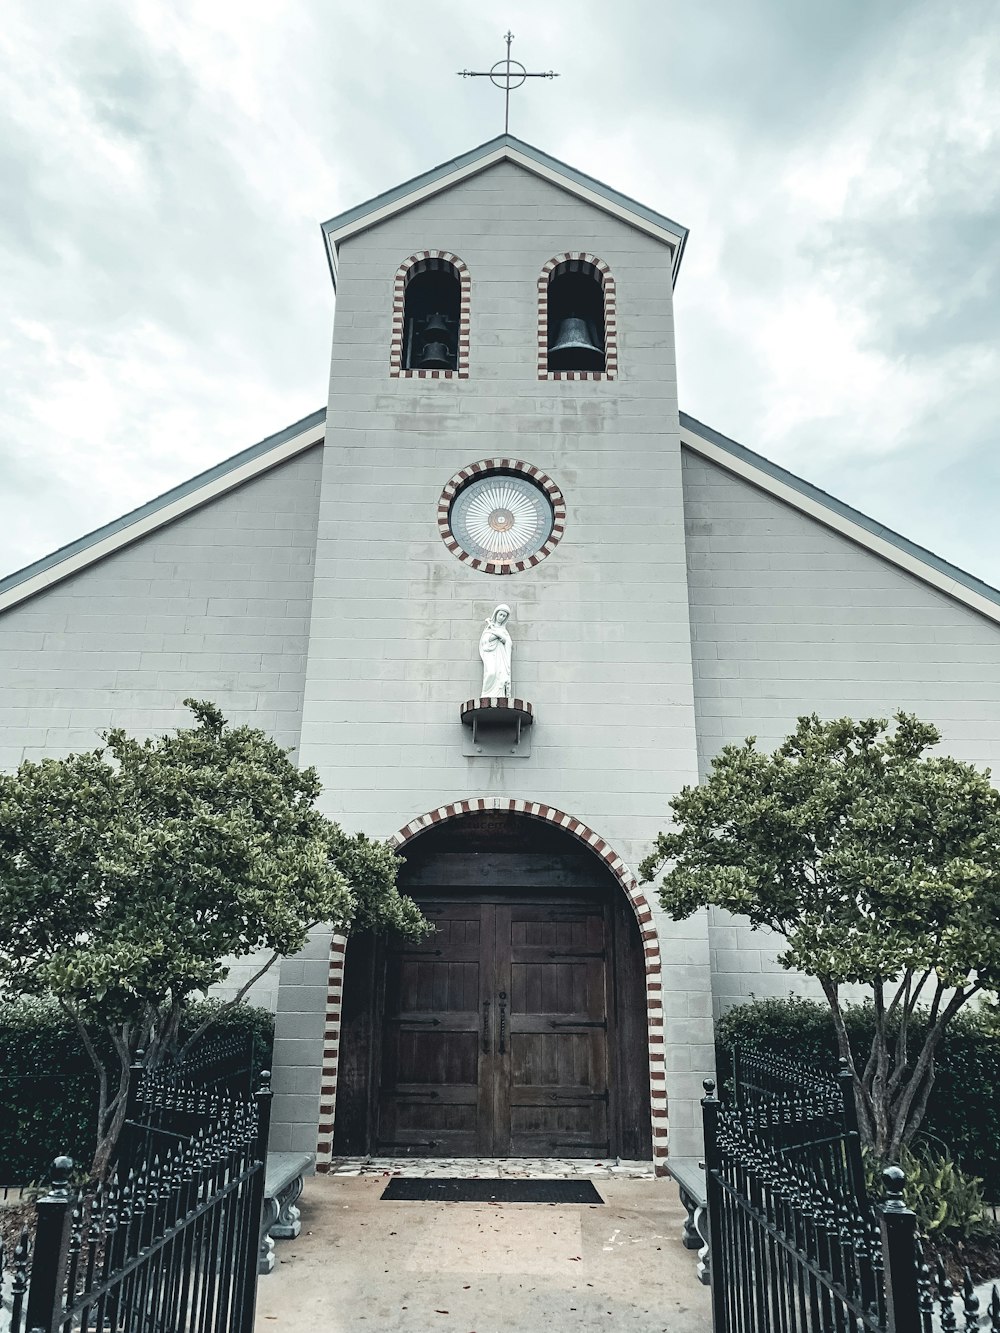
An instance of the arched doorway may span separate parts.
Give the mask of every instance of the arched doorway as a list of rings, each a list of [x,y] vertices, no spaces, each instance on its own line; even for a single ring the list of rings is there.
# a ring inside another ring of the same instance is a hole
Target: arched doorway
[[[356,934],[347,945],[334,1153],[403,1156],[648,1158],[652,1155],[644,947],[633,908],[603,859],[564,829],[507,809],[468,814],[433,825],[407,843],[400,883],[437,927],[433,935],[417,943]]]

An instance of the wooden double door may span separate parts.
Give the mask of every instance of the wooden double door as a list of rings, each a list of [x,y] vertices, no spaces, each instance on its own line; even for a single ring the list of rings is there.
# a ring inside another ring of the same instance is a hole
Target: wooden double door
[[[611,908],[599,894],[524,901],[511,898],[419,899],[422,910],[435,927],[434,933],[418,943],[390,943],[386,950],[379,1089],[374,1139],[376,1152],[389,1155],[451,1156],[604,1157],[613,1151],[612,1045],[614,1036],[614,992],[612,983]]]

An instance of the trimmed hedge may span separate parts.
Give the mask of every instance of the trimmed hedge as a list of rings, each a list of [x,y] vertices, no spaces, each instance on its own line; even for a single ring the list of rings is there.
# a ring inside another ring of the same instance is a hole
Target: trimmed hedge
[[[53,1002],[21,999],[0,1002],[0,1186],[29,1184],[45,1177],[55,1155],[65,1153],[89,1165],[95,1145],[96,1127],[97,1077],[74,1025]],[[220,1034],[245,1034],[254,1041],[254,1078],[270,1064],[274,1018],[268,1010],[241,1004],[232,1009],[205,1033],[206,1042]],[[181,1037],[192,1032],[210,1013],[220,1010],[221,1004],[212,1000],[190,1004],[181,1027]]]
[[[1000,1021],[995,1010],[985,1008],[961,1012],[948,1028],[937,1053],[935,1081],[918,1139],[934,1150],[948,1152],[964,1170],[982,1178],[987,1199],[1000,1200],[1000,1058]],[[729,1011],[716,1026],[719,1078],[724,1083],[732,1077],[731,1052],[734,1046],[754,1045],[835,1072],[839,1065],[831,1014],[824,1002],[793,998],[755,1001]],[[844,1011],[855,1060],[865,1058],[875,1029],[871,1007],[860,1005]],[[919,1015],[910,1050],[919,1046]]]

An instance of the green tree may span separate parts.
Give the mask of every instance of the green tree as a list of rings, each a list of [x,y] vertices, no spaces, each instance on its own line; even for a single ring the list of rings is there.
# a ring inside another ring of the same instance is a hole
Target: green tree
[[[989,772],[929,751],[941,741],[937,728],[901,712],[892,731],[885,720],[799,718],[797,729],[771,755],[757,751],[754,738],[722,749],[703,784],[685,788],[671,803],[675,828],[661,835],[640,871],[647,882],[664,871],[660,900],[675,920],[710,904],[747,917],[753,929],[772,929],[785,939],[779,962],[817,979],[831,1008],[839,1049],[852,1071],[863,1138],[881,1160],[894,1160],[920,1127],[934,1078],[934,1056],[948,1023],[978,992],[996,995],[1000,981],[1000,793],[991,785]],[[869,987],[876,1025],[871,1047],[854,1059],[844,1018],[844,986]]]
[[[95,751],[22,764],[15,774],[0,774],[0,988],[8,995],[53,995],[76,1025],[99,1078],[98,1143],[92,1171],[105,1173],[125,1117],[129,1067],[140,1048],[150,1066],[183,1056],[212,1019],[179,1043],[178,1032],[185,1003],[227,977],[227,960],[266,951],[266,960],[233,1000],[234,1005],[279,957],[300,950],[312,925],[328,923],[341,932],[355,925],[422,933],[427,927],[416,905],[395,888],[399,859],[388,845],[346,832],[314,808],[321,789],[315,769],[299,769],[263,731],[230,726],[212,703],[188,700],[196,725],[143,742],[113,729]],[[116,1057],[105,1060],[99,1033],[109,1036]]]

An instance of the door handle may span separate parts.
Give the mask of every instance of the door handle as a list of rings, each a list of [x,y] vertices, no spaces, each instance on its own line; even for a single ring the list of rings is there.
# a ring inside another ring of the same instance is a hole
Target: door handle
[[[499,1008],[500,1012],[499,1035],[498,1052],[502,1055],[506,1053],[505,1037],[506,1033],[506,1022],[507,994],[504,990],[499,993]]]
[[[489,1024],[490,1000],[483,1000],[482,1050],[484,1054],[488,1054],[490,1050],[489,1029]]]

